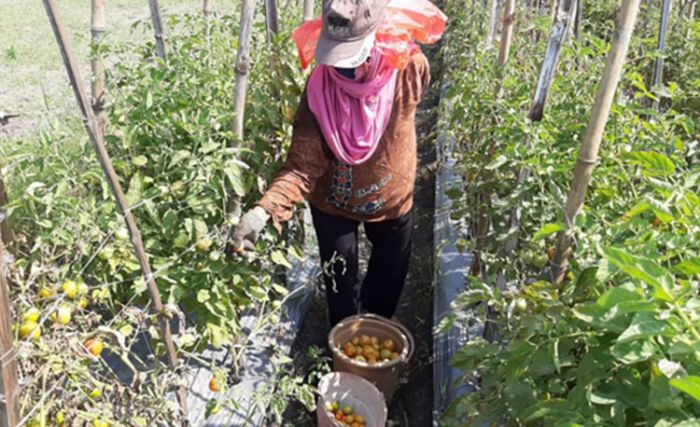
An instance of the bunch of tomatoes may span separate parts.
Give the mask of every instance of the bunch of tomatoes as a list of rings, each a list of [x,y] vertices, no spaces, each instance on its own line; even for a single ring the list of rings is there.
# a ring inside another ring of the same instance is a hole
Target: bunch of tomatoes
[[[365,420],[363,416],[355,413],[353,407],[350,405],[341,405],[339,401],[335,401],[327,404],[327,409],[335,419],[337,421],[344,427],[361,427],[365,426]]]
[[[342,347],[343,353],[348,357],[357,362],[363,362],[371,365],[383,363],[400,359],[395,342],[390,338],[380,342],[379,338],[375,336],[370,336],[364,334],[353,338]]]
[[[64,302],[59,305],[56,309],[49,314],[49,317],[55,325],[66,325],[70,323],[75,310],[85,310],[88,306],[88,302],[87,298],[88,288],[85,283],[78,283],[71,280],[66,280],[60,288],[64,295]],[[42,311],[36,307],[31,307],[22,314],[22,321],[17,328],[18,334],[21,339],[31,339],[36,341],[40,339],[42,332],[39,322],[42,315]],[[45,287],[39,291],[39,297],[44,300],[49,300],[56,297],[56,289]]]

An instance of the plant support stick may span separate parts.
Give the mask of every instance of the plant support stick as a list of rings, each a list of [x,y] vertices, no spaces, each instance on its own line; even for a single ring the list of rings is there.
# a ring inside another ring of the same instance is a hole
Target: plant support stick
[[[149,5],[152,22],[156,44],[156,50],[157,56],[163,60],[167,59],[166,58],[166,52],[164,38],[164,34],[158,0],[149,0]]]
[[[13,342],[12,322],[9,298],[9,291],[6,278],[7,272],[5,259],[4,234],[0,230],[0,395],[3,399],[0,403],[0,427],[15,427],[20,422],[18,400],[20,390],[18,384],[18,370]],[[0,224],[4,223],[0,216]]]
[[[238,46],[236,68],[236,79],[234,93],[233,106],[234,116],[233,131],[239,141],[243,139],[244,133],[244,121],[248,74],[251,66],[250,59],[250,54],[252,34],[252,25],[254,16],[255,4],[255,0],[243,0],[240,21],[240,30],[238,42]]]
[[[60,50],[73,91],[82,114],[85,127],[104,173],[117,202],[119,208],[123,215],[135,253],[141,267],[153,304],[153,308],[158,319],[167,354],[168,363],[174,370],[178,365],[178,357],[171,333],[169,320],[164,308],[139,231],[106,148],[104,144],[103,136],[98,130],[96,119],[90,107],[72,50],[64,31],[55,0],[43,0],[54,34]],[[178,396],[183,412],[186,413],[186,394],[184,388],[178,387]]]
[[[91,59],[92,79],[91,86],[92,102],[92,106],[98,125],[99,132],[104,135],[106,120],[106,115],[104,110],[105,94],[105,69],[103,60],[99,51],[99,46],[105,31],[106,26],[105,9],[105,0],[91,0],[91,30],[93,51],[93,55]]]
[[[314,1],[312,0],[304,0],[304,22],[306,22],[310,21],[314,19]]]
[[[503,15],[503,28],[501,36],[501,42],[499,50],[498,63],[501,67],[505,66],[508,60],[512,40],[513,30],[513,26],[515,18],[515,0],[506,0]]]
[[[488,31],[486,39],[486,43],[487,47],[492,47],[494,41],[496,33],[498,21],[498,17],[499,5],[500,0],[491,0],[490,4],[489,21]]]
[[[553,81],[560,52],[563,44],[566,39],[568,31],[569,19],[573,9],[576,0],[562,0],[559,4],[555,22],[553,24],[545,56],[538,80],[535,92],[529,114],[529,118],[534,121],[538,121],[542,119],[544,109],[549,89]]]
[[[665,49],[666,38],[668,23],[670,12],[671,0],[663,0],[663,5],[661,17],[659,33],[657,46],[658,56],[656,60],[653,81],[653,86],[660,86],[663,82],[664,51]],[[654,103],[654,107],[658,112],[659,106],[659,102],[657,99]]]
[[[624,0],[621,10],[615,35],[592,111],[591,117],[582,142],[577,162],[575,166],[573,180],[567,200],[565,210],[565,220],[567,229],[558,234],[556,251],[552,264],[552,281],[557,284],[561,284],[566,274],[572,249],[573,237],[573,229],[576,217],[584,204],[586,193],[594,167],[598,159],[598,154],[605,126],[608,119],[616,88],[619,81],[639,8],[640,0]]]
[[[5,210],[5,206],[9,203],[1,171],[0,172],[0,232],[2,235],[2,242],[7,245],[8,245],[15,239],[10,228],[7,223],[7,214]]]

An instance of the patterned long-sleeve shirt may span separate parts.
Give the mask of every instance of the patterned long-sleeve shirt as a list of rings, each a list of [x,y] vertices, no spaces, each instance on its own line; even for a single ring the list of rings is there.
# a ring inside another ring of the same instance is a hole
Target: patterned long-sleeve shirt
[[[408,213],[412,209],[417,160],[415,121],[416,107],[430,81],[429,63],[421,51],[411,54],[408,66],[398,73],[392,115],[376,150],[370,159],[360,165],[352,166],[339,162],[327,146],[315,117],[309,108],[305,93],[301,98],[294,124],[292,142],[285,163],[258,205],[270,214],[276,225],[292,217],[294,206],[306,199],[315,207],[324,212],[366,222],[371,222],[397,218]]]

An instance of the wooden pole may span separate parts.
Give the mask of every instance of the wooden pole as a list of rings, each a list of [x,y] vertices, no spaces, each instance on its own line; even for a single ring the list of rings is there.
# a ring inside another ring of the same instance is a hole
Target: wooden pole
[[[567,36],[571,13],[576,0],[562,0],[559,4],[559,9],[556,16],[556,19],[552,28],[545,56],[541,69],[532,103],[529,114],[529,118],[534,121],[541,121],[549,89],[553,81],[561,48]]]
[[[2,242],[6,245],[10,245],[13,240],[14,240],[14,236],[11,229],[7,223],[7,214],[4,208],[9,202],[7,194],[5,188],[5,186],[1,171],[0,172],[0,232],[2,236]]]
[[[310,21],[314,19],[314,0],[304,0],[304,22],[306,22]]]
[[[565,222],[567,226],[567,230],[560,232],[557,239],[556,253],[551,265],[552,281],[557,284],[561,284],[565,278],[572,249],[573,239],[572,230],[574,226],[576,217],[583,205],[594,167],[598,159],[598,154],[604,130],[606,124],[625,60],[639,9],[640,0],[624,0],[621,10],[611,50],[608,56],[606,65],[587,128],[581,146],[577,162],[575,166],[573,179],[565,208]]]
[[[658,56],[656,60],[653,81],[653,86],[658,86],[662,84],[663,80],[664,53],[666,41],[667,29],[671,6],[671,0],[663,0],[662,11],[657,46]],[[659,101],[655,100],[653,106],[658,112],[659,106]]]
[[[501,67],[505,66],[508,60],[510,48],[512,42],[513,26],[515,18],[515,0],[506,0],[503,13],[503,28],[501,36],[501,42],[499,50],[498,63]]]
[[[277,35],[279,32],[279,25],[278,10],[276,0],[265,0],[266,23],[268,42],[271,43],[274,35]]]
[[[106,122],[106,114],[104,110],[105,96],[105,70],[104,63],[98,49],[91,58],[92,80],[91,85],[92,108],[96,117],[100,133],[104,134]],[[92,43],[94,48],[98,47],[104,34],[106,28],[105,5],[105,0],[91,0],[91,27]]]
[[[140,265],[151,296],[153,309],[158,318],[161,331],[166,348],[168,363],[174,369],[179,365],[177,353],[173,340],[167,315],[144,248],[141,236],[108,153],[104,144],[103,136],[98,130],[98,125],[85,93],[83,83],[79,73],[72,48],[65,33],[55,0],[43,0],[72,88],[83,117],[84,125],[106,178],[114,195],[119,208],[123,215],[135,253]],[[183,412],[186,412],[186,396],[184,388],[179,388],[178,395]]]
[[[695,16],[695,12],[696,8],[697,0],[691,0],[691,2],[689,8],[688,16],[688,20],[692,22]],[[687,32],[686,38],[690,38],[692,33],[692,28],[693,27],[689,26]]]
[[[203,14],[205,17],[209,17],[211,14],[212,9],[211,8],[211,0],[203,0],[203,4],[202,11],[203,9]]]
[[[158,0],[148,0],[154,32],[154,34],[156,41],[156,50],[157,56],[163,60],[167,59],[166,58],[166,53],[164,37],[164,32],[163,28]]]
[[[575,36],[579,41],[581,38],[581,27],[583,19],[584,7],[583,0],[576,0],[576,10],[574,22],[574,32]]]
[[[234,117],[233,130],[238,139],[242,141],[244,134],[244,120],[248,75],[251,66],[250,59],[250,54],[252,34],[252,26],[255,8],[255,0],[242,0],[242,7],[240,20],[236,70],[236,78],[233,105]]]
[[[489,21],[488,34],[487,32],[486,43],[487,47],[493,46],[494,41],[496,34],[499,13],[499,5],[501,0],[491,0],[490,4]]]
[[[0,404],[0,427],[16,427],[20,419],[18,400],[19,396],[18,375],[18,368],[15,357],[13,341],[12,324],[9,296],[9,290],[6,278],[7,273],[6,266],[5,248],[3,243],[4,235],[0,230],[0,394],[3,398]],[[0,224],[2,224],[2,218],[0,218]]]

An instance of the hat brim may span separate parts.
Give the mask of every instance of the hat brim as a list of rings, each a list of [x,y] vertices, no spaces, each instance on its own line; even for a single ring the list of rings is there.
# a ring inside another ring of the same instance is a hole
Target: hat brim
[[[320,64],[341,68],[356,68],[365,62],[370,55],[375,39],[375,32],[373,32],[366,37],[362,39],[354,41],[341,41],[333,40],[325,36],[322,32],[317,44],[315,54],[316,61]]]

